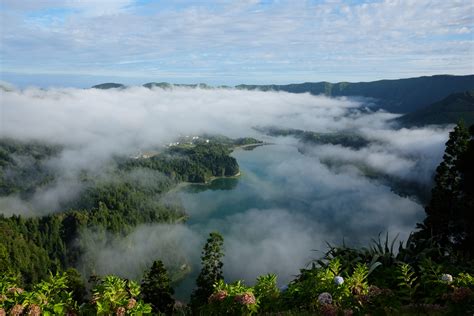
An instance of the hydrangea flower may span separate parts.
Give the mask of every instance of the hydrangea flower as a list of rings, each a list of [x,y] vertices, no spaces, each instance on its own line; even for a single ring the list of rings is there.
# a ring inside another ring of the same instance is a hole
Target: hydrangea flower
[[[344,278],[340,276],[335,276],[334,279],[335,286],[336,285],[338,286],[343,284],[344,282]]]
[[[461,287],[460,288],[456,288],[452,294],[451,293],[451,298],[454,302],[459,303],[467,299],[472,295],[472,291],[469,288]]]
[[[454,280],[453,279],[452,275],[448,274],[444,274],[441,276],[441,280],[445,282],[450,283]]]
[[[235,301],[243,305],[251,305],[256,303],[256,300],[254,295],[252,294],[254,293],[247,292],[245,293],[240,295],[236,295],[235,297]]]
[[[14,305],[10,311],[10,315],[15,316],[19,316],[23,313],[24,307],[22,305],[18,304]]]
[[[40,306],[36,305],[37,304],[33,304],[29,306],[28,316],[41,316],[41,310]]]
[[[318,297],[318,301],[319,303],[324,305],[325,304],[331,304],[332,302],[332,298],[331,294],[327,292],[322,292]]]
[[[124,316],[126,313],[126,309],[123,307],[118,307],[115,313],[116,316]]]
[[[15,287],[11,287],[13,288],[9,288],[7,291],[10,293],[16,294],[20,294],[24,292],[25,291],[21,288]]]
[[[136,300],[134,298],[130,298],[129,300],[126,308],[129,309],[129,310],[134,308],[136,304]]]
[[[223,301],[228,295],[228,293],[224,290],[219,290],[218,292],[214,293],[209,297],[209,301],[212,302],[219,301]]]

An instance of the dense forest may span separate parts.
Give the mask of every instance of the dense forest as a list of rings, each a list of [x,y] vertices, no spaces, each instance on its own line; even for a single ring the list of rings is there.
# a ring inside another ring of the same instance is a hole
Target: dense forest
[[[186,214],[179,204],[162,203],[160,197],[181,181],[198,182],[207,182],[211,177],[232,176],[239,172],[239,167],[235,159],[229,155],[231,151],[231,145],[211,142],[202,144],[169,147],[153,157],[147,158],[136,158],[120,157],[111,162],[105,174],[97,175],[84,171],[79,173],[82,189],[77,197],[62,204],[60,209],[47,215],[33,217],[17,215],[10,216],[0,215],[0,273],[18,273],[22,276],[20,285],[28,287],[46,277],[50,270],[54,273],[75,265],[82,252],[81,246],[77,241],[78,234],[87,228],[125,235],[134,227],[143,223],[175,223],[186,220]],[[58,176],[47,161],[60,153],[62,147],[54,145],[21,142],[3,139],[0,143],[0,195],[6,197],[12,195],[25,203],[19,206],[19,211],[28,206],[29,200],[37,192],[54,183]]]
[[[447,124],[457,122],[462,119],[469,125],[474,123],[474,90],[469,91],[454,93],[439,101],[417,110],[406,114],[395,120],[405,127],[422,126],[429,124]]]
[[[189,305],[174,301],[171,279],[159,257],[146,271],[140,283],[115,276],[92,276],[85,282],[76,270],[71,268],[81,251],[80,246],[71,242],[83,227],[99,227],[117,234],[125,233],[129,228],[142,222],[176,222],[186,217],[181,209],[173,209],[150,198],[167,190],[179,181],[207,181],[209,177],[232,175],[239,171],[237,163],[229,154],[231,149],[228,145],[212,143],[171,147],[149,158],[122,158],[117,160],[113,170],[117,176],[113,179],[96,179],[84,174],[83,179],[88,185],[79,198],[71,203],[71,209],[41,217],[0,216],[0,267],[2,274],[0,281],[0,315],[94,315],[142,315],[146,314],[187,315],[250,315],[254,314],[277,315],[461,315],[474,313],[474,167],[474,125],[469,130],[460,122],[450,134],[443,160],[437,169],[431,197],[425,209],[427,217],[407,241],[397,243],[396,239],[378,238],[365,248],[351,248],[344,245],[330,247],[325,255],[308,267],[302,268],[299,275],[285,287],[277,288],[277,275],[271,274],[259,276],[252,287],[241,282],[226,283],[223,278],[224,239],[218,232],[211,233],[202,251],[202,266]],[[15,184],[15,191],[28,197],[32,188],[23,185],[22,168],[33,169],[42,180],[37,185],[47,185],[56,176],[45,171],[41,161],[58,153],[60,147],[4,141],[2,145],[2,181]],[[159,171],[163,176],[156,184],[144,186],[133,177],[126,177],[134,170]],[[20,164],[14,153],[34,159],[27,164]],[[331,135],[326,141],[349,141],[342,137]],[[321,141],[320,135],[312,135],[310,141]],[[304,132],[287,131],[305,136]]]

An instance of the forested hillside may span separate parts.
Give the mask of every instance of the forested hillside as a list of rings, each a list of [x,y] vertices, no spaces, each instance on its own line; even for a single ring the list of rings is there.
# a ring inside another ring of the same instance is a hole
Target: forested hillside
[[[257,89],[265,91],[271,90],[278,91],[284,91],[294,93],[303,93],[308,92],[315,95],[322,94],[333,97],[344,96],[358,96],[376,99],[376,106],[390,112],[399,113],[407,113],[415,111],[445,98],[450,94],[474,89],[474,75],[461,76],[437,75],[437,76],[402,79],[352,83],[348,82],[332,83],[326,82],[293,84],[283,85],[239,85],[235,88],[244,89]]]
[[[175,223],[185,221],[186,215],[180,205],[160,202],[161,196],[182,181],[197,182],[207,182],[211,177],[232,176],[240,171],[235,159],[230,156],[231,146],[213,142],[182,146],[172,146],[150,158],[138,157],[120,157],[110,162],[110,166],[104,174],[99,175],[82,171],[80,177],[82,189],[77,197],[60,205],[60,210],[50,210],[47,216],[31,216],[35,210],[25,211],[33,202],[29,200],[38,192],[54,184],[59,175],[47,163],[48,159],[62,152],[60,146],[27,142],[22,142],[5,139],[0,142],[0,197],[7,198],[13,197],[24,204],[2,204],[1,208],[14,207],[18,209],[3,209],[2,212],[27,213],[28,217],[18,215],[10,216],[0,215],[0,272],[20,273],[22,277],[21,283],[27,287],[47,276],[49,271],[56,272],[75,265],[82,252],[81,246],[77,239],[81,231],[87,228],[117,234],[125,234],[138,225],[145,223]]]
[[[451,94],[442,100],[413,112],[404,115],[396,120],[398,122],[402,125],[407,127],[420,126],[431,124],[455,124],[462,119],[467,125],[474,124],[474,90],[468,91]]]

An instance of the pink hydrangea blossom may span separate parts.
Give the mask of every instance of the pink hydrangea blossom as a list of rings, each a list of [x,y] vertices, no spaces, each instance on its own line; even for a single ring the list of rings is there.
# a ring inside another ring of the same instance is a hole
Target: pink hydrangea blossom
[[[235,301],[243,305],[251,305],[256,303],[256,300],[254,295],[253,294],[253,293],[248,292],[243,294],[235,296]]]
[[[212,302],[219,302],[224,300],[228,295],[228,293],[224,290],[219,290],[218,292],[214,293],[209,297],[209,301]]]

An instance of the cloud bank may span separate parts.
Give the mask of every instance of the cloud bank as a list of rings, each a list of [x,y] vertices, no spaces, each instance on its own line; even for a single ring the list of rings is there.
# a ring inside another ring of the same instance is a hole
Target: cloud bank
[[[285,283],[316,255],[311,249],[323,250],[326,242],[340,243],[345,236],[355,243],[367,241],[383,230],[406,237],[423,215],[423,208],[415,199],[397,195],[388,184],[366,176],[365,168],[402,181],[411,181],[428,186],[434,169],[441,159],[448,132],[446,127],[429,127],[417,129],[397,129],[388,122],[397,115],[379,111],[375,112],[365,109],[364,99],[332,98],[310,95],[228,89],[148,89],[141,87],[131,87],[123,90],[33,89],[1,91],[2,109],[0,136],[24,140],[40,140],[64,145],[62,154],[46,163],[60,176],[58,182],[31,200],[21,202],[54,209],[54,205],[79,190],[74,180],[82,169],[99,174],[105,169],[110,158],[115,155],[132,155],[138,151],[163,146],[180,135],[221,134],[231,137],[253,136],[271,141],[277,145],[258,148],[251,152],[235,152],[238,162],[246,168],[244,176],[238,183],[236,190],[243,190],[242,196],[258,200],[260,207],[248,205],[229,190],[219,193],[220,198],[200,199],[199,205],[188,204],[191,221],[187,226],[147,225],[139,226],[130,235],[120,238],[102,235],[98,232],[87,233],[80,239],[87,249],[83,263],[93,263],[96,273],[116,273],[129,277],[138,277],[154,259],[163,258],[169,266],[189,262],[197,272],[201,247],[208,233],[213,230],[222,231],[225,239],[225,275],[229,280],[243,278],[250,282],[260,273],[277,272]],[[335,145],[310,146],[304,156],[297,151],[297,140],[290,138],[267,138],[256,131],[254,126],[274,126],[324,132],[352,131],[372,141],[368,146],[357,150]],[[3,214],[16,212],[7,206],[19,201],[9,197],[0,199]],[[236,204],[236,211],[218,214],[220,206]]]

